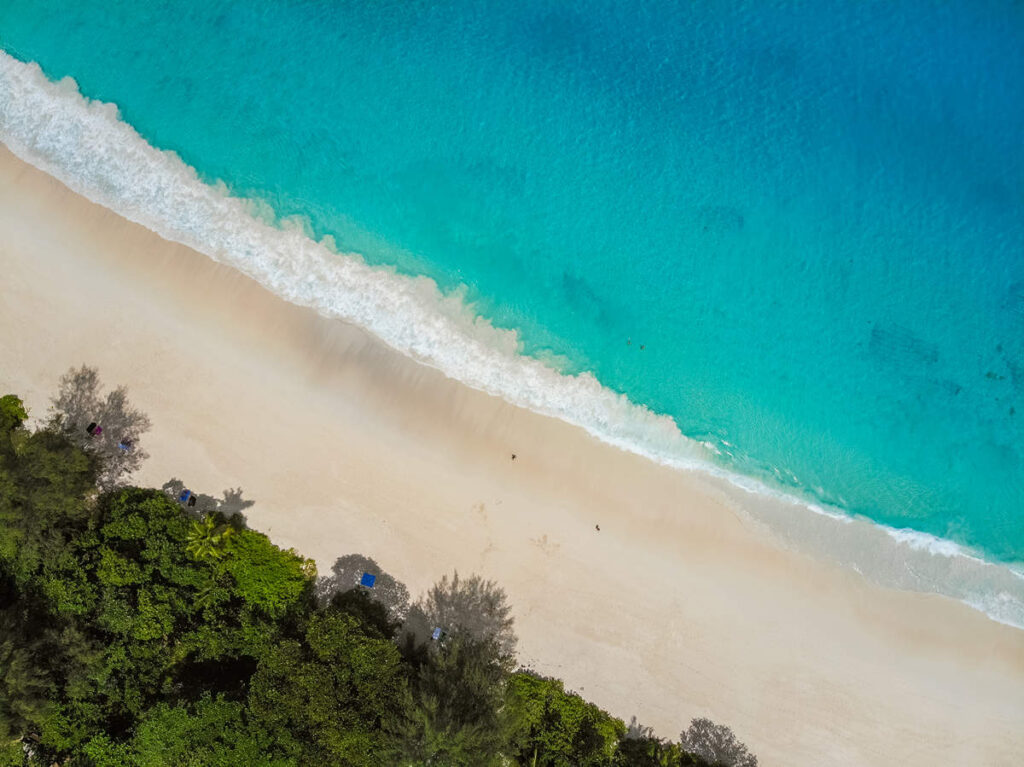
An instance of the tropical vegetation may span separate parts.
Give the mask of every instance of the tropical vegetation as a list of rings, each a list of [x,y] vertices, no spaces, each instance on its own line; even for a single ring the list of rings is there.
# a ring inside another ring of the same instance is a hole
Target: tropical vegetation
[[[125,480],[141,461],[140,439],[149,423],[119,388],[103,399],[95,371],[84,367],[63,377],[49,417],[32,430],[22,401],[12,394],[0,398],[0,766],[193,767],[336,765],[394,765],[574,767],[672,767],[680,765],[757,765],[728,729],[699,719],[673,744],[633,722],[630,726],[564,688],[563,683],[517,667],[511,609],[501,588],[479,577],[445,577],[411,605],[405,588],[364,556],[341,557],[328,576],[318,577],[314,563],[247,527],[237,508],[240,491],[190,506],[178,482],[156,490],[131,486]],[[379,573],[373,590],[356,584],[364,568]]]

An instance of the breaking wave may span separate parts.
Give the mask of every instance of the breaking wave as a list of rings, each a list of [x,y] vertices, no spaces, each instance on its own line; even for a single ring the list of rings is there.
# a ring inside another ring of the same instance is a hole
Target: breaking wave
[[[591,374],[566,375],[524,353],[516,331],[500,329],[475,313],[463,290],[443,293],[431,278],[402,275],[392,269],[368,265],[358,254],[340,253],[329,236],[316,242],[301,219],[278,219],[265,203],[233,197],[223,183],[209,185],[174,153],[153,147],[119,117],[117,106],[84,98],[71,78],[52,83],[35,63],[23,63],[0,50],[0,138],[16,156],[56,178],[76,192],[161,235],[243,272],[284,299],[364,328],[396,350],[467,385],[523,407],[574,424],[607,443],[677,469],[702,471],[728,481],[738,490],[769,497],[771,504],[741,504],[744,512],[799,549],[836,559],[880,585],[941,593],[961,600],[1002,622],[1024,628],[1024,576],[1010,566],[988,562],[953,542],[910,530],[896,530],[794,498],[749,477],[730,472],[715,464],[716,448],[683,436],[672,418],[658,414],[606,388]]]

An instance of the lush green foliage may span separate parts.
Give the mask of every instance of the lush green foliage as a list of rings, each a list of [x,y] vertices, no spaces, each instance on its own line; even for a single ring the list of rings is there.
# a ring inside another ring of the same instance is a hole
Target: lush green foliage
[[[442,764],[457,767],[498,765],[507,740],[507,678],[510,664],[493,641],[479,640],[464,632],[456,632],[438,645],[431,647],[418,660],[418,669],[411,681],[407,717],[402,733],[403,755],[409,764]]]
[[[529,673],[519,672],[511,678],[512,708],[517,727],[513,740],[520,763],[548,767],[594,767],[611,763],[618,743],[627,732],[624,724],[574,693],[567,693],[559,680],[542,678]]]
[[[249,701],[252,713],[286,750],[304,763],[312,760],[324,764],[369,765],[384,763],[391,746],[388,735],[401,717],[405,682],[399,654],[394,644],[365,630],[353,615],[329,611],[312,614],[301,639],[286,639],[262,654],[258,668],[251,681]]]
[[[624,723],[565,689],[561,682],[514,669],[515,634],[503,590],[479,578],[446,577],[410,608],[404,585],[392,583],[383,603],[352,583],[366,559],[340,563],[319,583],[312,563],[216,511],[193,516],[166,491],[108,486],[115,473],[104,465],[105,454],[81,443],[58,418],[34,433],[23,426],[27,415],[19,399],[0,398],[0,765],[90,767],[395,765],[575,767],[669,767],[706,762],[646,733],[628,732]],[[738,747],[721,731],[700,726],[700,747]],[[95,402],[65,393],[64,408],[89,412]]]
[[[27,419],[28,415],[23,403],[16,395],[4,395],[0,400],[0,429],[8,431],[19,426]]]

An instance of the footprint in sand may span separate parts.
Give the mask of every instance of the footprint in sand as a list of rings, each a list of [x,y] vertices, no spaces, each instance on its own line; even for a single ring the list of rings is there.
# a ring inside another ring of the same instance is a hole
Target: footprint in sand
[[[540,537],[530,539],[530,542],[546,554],[551,555],[557,552],[560,548],[560,544],[548,540],[548,536],[545,534]]]

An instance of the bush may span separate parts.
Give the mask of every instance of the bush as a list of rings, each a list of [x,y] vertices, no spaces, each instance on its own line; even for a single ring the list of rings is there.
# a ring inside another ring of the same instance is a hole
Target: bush
[[[28,416],[27,412],[22,402],[17,396],[9,394],[0,398],[0,430],[8,431],[21,426]]]
[[[680,734],[680,746],[686,751],[696,755],[711,764],[723,767],[757,767],[757,759],[742,742],[738,741],[733,732],[726,726],[717,724],[706,718],[695,718],[688,729]]]
[[[151,427],[148,417],[129,403],[126,388],[120,387],[108,393],[105,398],[101,396],[99,376],[95,368],[84,366],[78,369],[71,368],[60,380],[58,393],[51,401],[50,427],[70,439],[73,443],[99,458],[98,486],[104,490],[110,490],[139,467],[149,455],[140,446],[140,438]],[[102,431],[98,436],[85,430],[93,422],[102,427]]]

